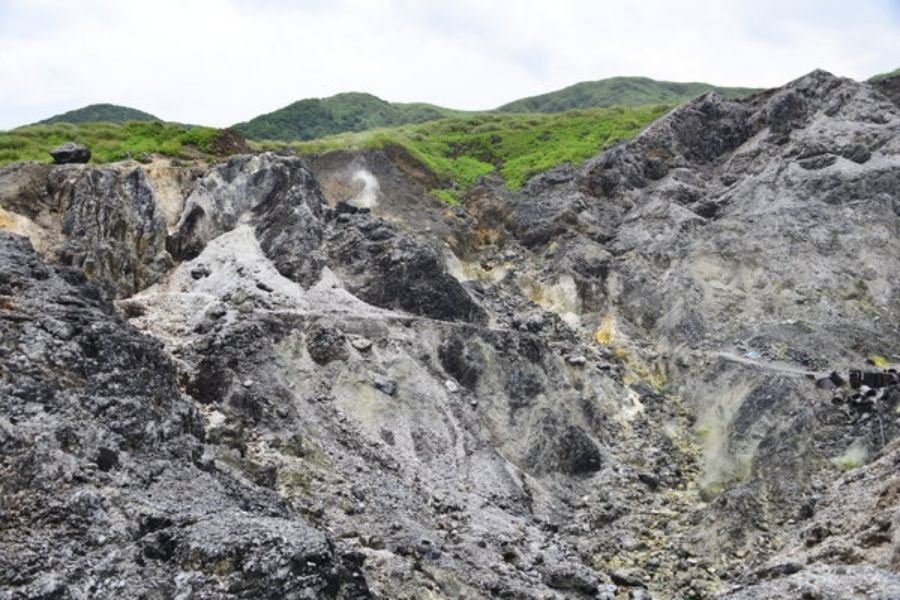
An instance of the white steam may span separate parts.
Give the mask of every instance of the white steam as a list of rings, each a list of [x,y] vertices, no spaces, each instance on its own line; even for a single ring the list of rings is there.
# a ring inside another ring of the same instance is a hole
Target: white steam
[[[362,190],[354,197],[348,201],[348,204],[360,208],[374,208],[378,203],[378,196],[380,192],[380,187],[377,178],[369,171],[365,169],[360,169],[355,171],[352,177],[352,182],[361,181],[363,185]]]

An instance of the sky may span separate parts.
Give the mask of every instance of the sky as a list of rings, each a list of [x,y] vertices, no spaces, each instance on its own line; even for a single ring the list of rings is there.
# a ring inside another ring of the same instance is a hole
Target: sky
[[[816,68],[859,79],[900,67],[900,0],[678,0],[517,0],[0,0],[0,131],[93,103],[106,102],[134,107],[171,121],[226,127],[307,97],[323,97],[346,91],[365,91],[395,102],[423,101],[460,109],[489,109],[522,97],[548,92],[577,82],[621,75],[755,87],[779,86]]]

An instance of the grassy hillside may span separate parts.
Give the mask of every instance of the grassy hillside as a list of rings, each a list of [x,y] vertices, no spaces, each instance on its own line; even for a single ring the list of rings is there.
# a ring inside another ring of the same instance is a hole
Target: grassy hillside
[[[670,104],[641,107],[579,110],[558,114],[480,114],[394,128],[347,134],[306,142],[280,143],[271,141],[252,144],[256,149],[274,149],[288,146],[303,154],[320,154],[339,149],[353,150],[398,145],[404,147],[444,181],[444,187],[432,191],[435,195],[450,203],[454,202],[482,176],[493,172],[498,172],[512,189],[519,188],[532,176],[563,163],[579,163],[618,141],[633,137],[651,122],[670,109]]]
[[[577,110],[556,114],[477,114],[335,136],[304,142],[263,141],[252,144],[254,150],[292,148],[302,155],[320,154],[339,149],[347,150],[401,146],[439,177],[442,186],[432,192],[448,203],[455,203],[481,176],[496,172],[504,178],[510,188],[519,188],[532,176],[563,163],[577,164],[616,142],[631,138],[669,109],[670,104],[643,107]],[[35,125],[0,133],[0,165],[23,160],[50,161],[49,150],[65,142],[74,141],[87,145],[93,152],[92,163],[103,163],[131,158],[143,161],[154,154],[176,157],[212,160],[239,150],[242,142],[229,131],[156,122],[130,122],[125,124],[100,123]]]
[[[704,83],[682,83],[661,81],[640,77],[616,77],[597,81],[579,83],[557,91],[515,101],[500,107],[497,111],[511,113],[537,112],[552,113],[581,108],[624,106],[638,106],[652,104],[676,104],[690,99],[705,92],[713,90],[729,98],[735,98],[747,96],[759,90],[748,88],[737,88],[719,87]]]
[[[123,125],[108,123],[69,124],[63,123],[29,126],[6,132],[0,132],[0,165],[25,160],[50,161],[49,150],[72,140],[87,145],[93,153],[92,162],[103,163],[131,158],[143,159],[152,154],[186,158],[208,157],[213,158],[221,154],[228,145],[228,135],[221,130],[202,127],[188,127],[158,122],[130,122]]]
[[[868,82],[874,82],[886,79],[892,77],[896,76],[900,76],[900,68],[890,72],[878,74],[869,78]]]
[[[387,102],[370,94],[360,93],[343,93],[328,98],[301,100],[271,113],[261,115],[247,122],[238,124],[232,127],[249,139],[262,139],[287,141],[298,140],[308,140],[346,132],[357,132],[375,128],[391,127],[412,123],[420,123],[466,113],[423,103],[400,104]]]
[[[95,104],[57,115],[36,124],[75,123],[97,123],[101,122],[114,123],[126,123],[132,121],[161,121],[156,117],[150,114],[133,108],[108,104]]]

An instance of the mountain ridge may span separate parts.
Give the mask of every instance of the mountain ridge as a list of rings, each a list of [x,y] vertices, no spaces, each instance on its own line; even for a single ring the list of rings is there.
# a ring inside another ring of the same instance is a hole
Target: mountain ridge
[[[392,103],[366,92],[346,92],[323,98],[308,98],[299,100],[274,111],[257,116],[247,121],[235,124],[231,127],[249,139],[267,139],[284,141],[309,140],[339,133],[364,131],[369,129],[424,122],[468,113],[425,103]]]
[[[161,119],[149,113],[130,107],[108,103],[98,103],[89,105],[58,114],[30,125],[42,125],[62,123],[70,123],[74,124],[100,122],[106,122],[122,124],[133,121],[161,122]]]
[[[645,77],[620,76],[593,81],[584,81],[550,92],[520,99],[503,105],[495,110],[502,112],[559,112],[579,108],[604,108],[618,105],[631,106],[647,104],[681,103],[708,91],[715,91],[728,98],[741,98],[763,90],[759,88],[728,87],[700,82],[679,82],[663,81]]]

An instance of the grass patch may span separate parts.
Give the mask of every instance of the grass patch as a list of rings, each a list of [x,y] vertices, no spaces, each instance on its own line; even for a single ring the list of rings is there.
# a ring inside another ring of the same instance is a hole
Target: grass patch
[[[105,163],[129,159],[140,159],[152,154],[183,158],[197,158],[198,153],[204,158],[215,158],[215,144],[222,132],[218,129],[203,127],[188,127],[181,125],[158,122],[130,122],[125,124],[105,123],[59,123],[29,126],[5,132],[0,132],[0,165],[27,160],[51,162],[49,151],[62,144],[72,141],[85,145],[92,150],[92,163]]]
[[[616,143],[634,137],[649,124],[669,110],[672,105],[652,105],[639,107],[577,110],[556,114],[481,114],[443,119],[426,123],[340,135],[303,142],[281,142],[273,141],[251,142],[252,147],[261,150],[273,150],[288,147],[303,155],[317,155],[338,150],[355,150],[401,146],[440,178],[443,186],[434,195],[447,203],[454,203],[483,176],[497,172],[511,189],[520,189],[532,176],[565,163],[578,164]]]

